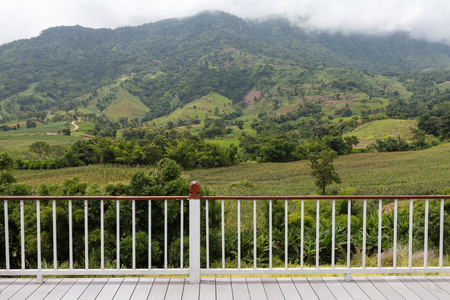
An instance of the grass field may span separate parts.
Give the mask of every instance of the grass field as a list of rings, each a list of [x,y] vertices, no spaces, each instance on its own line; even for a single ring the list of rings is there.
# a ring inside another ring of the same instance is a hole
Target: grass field
[[[358,147],[365,147],[372,143],[375,143],[376,139],[380,139],[382,140],[391,137],[397,139],[398,135],[403,139],[408,140],[412,139],[413,134],[411,132],[411,128],[417,128],[417,121],[411,120],[386,119],[384,120],[380,120],[367,123],[360,126],[354,130],[344,135],[347,136],[357,136],[360,142]]]
[[[62,183],[65,178],[71,178],[75,176],[79,177],[81,182],[85,182],[91,184],[95,183],[101,186],[111,183],[128,183],[132,175],[139,170],[149,170],[153,169],[152,167],[148,168],[144,167],[133,167],[118,165],[89,165],[91,166],[72,168],[67,168],[55,170],[17,170],[13,172],[13,174],[19,182],[24,182],[33,186],[37,186],[41,183]]]
[[[68,127],[67,122],[57,122],[59,123],[54,123],[42,125],[35,128],[25,128],[18,130],[3,132],[0,133],[0,152],[5,151],[12,153],[16,157],[27,151],[29,146],[36,141],[44,141],[51,145],[69,145],[81,139],[81,137],[76,136],[54,135],[47,135],[47,133],[57,132]]]
[[[329,190],[338,190],[343,188],[354,187],[360,195],[391,195],[414,194],[429,194],[450,186],[450,143],[440,146],[421,151],[408,152],[374,153],[354,154],[339,157],[335,163],[336,167],[342,178],[342,183],[330,185]],[[311,170],[306,160],[297,162],[283,163],[248,164],[230,167],[205,170],[194,170],[185,173],[207,187],[218,195],[307,195],[319,193],[310,174]],[[246,180],[252,183],[254,187],[230,186],[235,182]]]
[[[112,119],[117,120],[121,117],[127,117],[131,119],[135,117],[146,115],[144,114],[149,111],[149,108],[144,105],[138,98],[132,95],[128,92],[121,88],[119,88],[116,96],[116,100],[110,105],[106,108],[104,112],[107,117]]]
[[[191,120],[199,119],[202,123],[207,116],[215,116],[216,109],[218,110],[218,114],[231,113],[236,111],[236,109],[233,105],[231,100],[219,94],[215,93],[211,93],[203,97],[192,102],[181,108],[176,110],[166,117],[157,118],[151,121],[158,125],[165,125],[169,120],[175,123],[179,120],[186,120],[193,119]]]
[[[335,162],[336,167],[342,178],[342,184],[334,184],[328,188],[335,191],[343,188],[354,187],[360,195],[376,195],[431,194],[450,186],[450,143],[440,146],[420,151],[381,153],[371,153],[353,154],[339,157]],[[311,170],[306,160],[297,162],[285,163],[245,164],[231,167],[186,171],[182,174],[193,180],[198,180],[202,185],[207,187],[217,195],[313,195],[319,193],[310,174]],[[43,182],[49,182],[61,183],[64,179],[79,176],[82,182],[96,183],[102,186],[108,183],[123,182],[128,182],[132,174],[143,167],[135,167],[104,165],[93,165],[85,167],[60,169],[61,170],[23,171],[14,171],[13,175],[21,182],[25,182],[35,186]],[[248,180],[254,186],[248,187],[232,183]]]

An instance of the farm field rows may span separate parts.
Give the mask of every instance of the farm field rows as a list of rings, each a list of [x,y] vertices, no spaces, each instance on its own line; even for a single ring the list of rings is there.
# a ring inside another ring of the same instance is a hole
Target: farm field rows
[[[342,184],[332,184],[327,190],[334,191],[351,187],[355,188],[358,194],[365,195],[420,194],[431,194],[450,186],[450,143],[421,151],[353,154],[339,157],[334,164],[342,177]],[[307,160],[285,163],[244,164],[231,167],[184,171],[183,175],[193,180],[197,180],[217,195],[313,195],[319,192],[315,186]],[[96,183],[100,186],[110,183],[123,182],[128,182],[133,173],[141,169],[149,170],[153,168],[104,165],[91,165],[86,167],[70,168],[56,170],[14,171],[13,174],[19,182],[25,182],[34,186],[43,182],[62,183],[64,179],[79,176],[81,181],[91,184]],[[247,180],[252,186],[238,183]]]
[[[429,194],[441,190],[450,186],[450,143],[440,146],[421,151],[381,153],[366,153],[341,156],[336,160],[335,165],[342,178],[342,184],[332,184],[328,189],[335,190],[352,187],[356,189],[358,194],[365,195],[374,195]],[[287,163],[250,164],[206,170],[194,170],[185,173],[195,179],[218,195],[307,195],[319,193],[315,186],[307,160]],[[254,185],[249,187],[231,184],[245,179]]]

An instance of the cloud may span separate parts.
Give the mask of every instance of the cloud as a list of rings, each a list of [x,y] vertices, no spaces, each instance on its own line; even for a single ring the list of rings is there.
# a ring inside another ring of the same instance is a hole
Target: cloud
[[[380,34],[385,34],[397,31],[406,31],[416,38],[450,43],[450,32],[446,29],[450,27],[450,2],[443,0],[279,0],[275,2],[268,0],[167,0],[119,0],[115,1],[95,0],[2,0],[0,11],[0,44],[14,40],[36,36],[43,30],[50,27],[64,25],[79,25],[95,28],[115,28],[121,26],[132,26],[173,17],[187,17],[205,10],[222,10],[244,18],[256,19],[265,18],[277,15],[289,18],[293,24],[329,32]]]

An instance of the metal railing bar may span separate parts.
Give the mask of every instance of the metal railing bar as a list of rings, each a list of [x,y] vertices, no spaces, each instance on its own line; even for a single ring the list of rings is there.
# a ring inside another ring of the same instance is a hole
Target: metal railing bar
[[[429,199],[426,199],[425,202],[425,222],[424,241],[424,267],[427,267],[428,261],[428,231],[429,213]]]
[[[4,200],[4,216],[5,240],[5,257],[6,269],[9,270],[10,268],[10,260],[9,241],[9,217],[8,204],[8,200]]]
[[[205,223],[206,229],[206,267],[208,270],[210,265],[209,258],[209,201],[207,200],[205,200],[205,209],[206,225]]]
[[[57,220],[56,201],[54,200],[52,200],[52,222],[53,228],[52,226],[53,236],[53,265],[55,271],[57,268]]]
[[[132,200],[132,269],[136,269],[136,225],[135,227],[136,221],[136,205],[135,200]]]
[[[24,219],[24,200],[21,200],[20,203],[20,215],[21,233],[21,267],[23,271],[25,268],[25,242]]]
[[[57,196],[56,200],[54,196],[0,196],[0,200],[9,200],[13,201],[26,200],[54,200],[58,201],[77,200],[86,200],[90,201],[107,200],[111,200],[130,201],[134,200],[139,201],[150,200],[154,201],[161,200],[174,200],[178,201],[183,200],[188,200],[190,196]],[[202,199],[210,198],[208,197],[203,197]]]
[[[378,251],[377,264],[378,268],[381,268],[381,256],[382,246],[381,242],[382,234],[382,199],[379,199],[378,212]]]
[[[336,195],[332,196],[201,196],[201,200],[259,200],[306,200],[318,200],[316,199],[324,200],[328,199],[330,200],[334,199],[339,200],[341,199],[348,200],[350,196],[343,196]],[[58,196],[56,201],[71,200],[84,200],[86,199],[90,201],[101,200],[134,200],[138,201],[147,200],[188,200],[189,196]],[[56,198],[53,196],[0,196],[0,200],[10,200],[14,201],[21,200],[52,200]],[[413,199],[439,199],[443,198],[448,199],[449,197],[445,195],[416,195]],[[382,198],[387,200],[392,199],[402,200],[411,198],[411,195],[383,195]],[[380,195],[373,195],[361,196],[355,195],[350,197],[353,200],[376,199],[380,199]]]
[[[396,198],[394,201],[394,217],[393,240],[393,267],[396,268],[397,266],[397,241],[398,213],[398,201]]]
[[[443,268],[443,261],[444,241],[444,199],[441,199],[440,202],[440,232],[439,251],[439,267]]]
[[[240,200],[237,200],[237,224],[238,242],[238,269],[242,268],[241,267],[241,242],[240,217]]]
[[[104,200],[100,200],[100,226],[101,244],[101,250],[101,268],[103,271],[104,267],[104,261],[105,263],[104,256]]]
[[[380,195],[352,195],[350,199],[348,196],[335,195],[331,196],[323,195],[317,196],[201,196],[202,200],[241,200],[256,200],[260,201],[267,200],[315,200],[334,200],[332,199],[341,200],[347,200],[349,199],[353,200],[376,199],[380,199]],[[412,195],[383,195],[382,199],[390,200],[394,200],[396,199],[401,200],[410,199]],[[415,195],[413,199],[435,199],[448,198],[448,196],[442,195]]]
[[[164,269],[167,269],[168,267],[168,221],[167,204],[167,200],[164,200]]]
[[[413,199],[410,199],[409,206],[409,240],[408,242],[409,246],[408,255],[408,267],[411,268],[412,268],[412,253],[413,235]]]
[[[303,262],[304,258],[304,201],[302,198],[301,203],[301,240],[300,255],[300,259],[301,267],[303,270],[304,264]]]
[[[362,259],[362,267],[365,268],[366,266],[366,239],[367,231],[366,233],[367,219],[367,199],[364,199],[363,204],[363,240]]]
[[[72,200],[69,200],[68,202],[69,214],[69,260],[70,270],[73,270],[73,228],[72,209]]]
[[[116,200],[116,269],[118,269],[119,270],[121,266],[120,265],[120,201]]]
[[[180,215],[181,213],[180,220],[180,268],[183,269],[183,267],[184,261],[183,263],[184,255],[184,200],[181,200],[180,205]],[[207,232],[207,238],[209,244],[209,236]],[[208,266],[209,264],[209,253],[208,254]],[[208,246],[208,250],[209,252],[209,247]]]
[[[336,212],[335,205],[336,200],[334,198],[332,201],[332,242],[331,257],[332,255],[331,264],[332,268],[335,268],[335,216]]]
[[[351,265],[351,199],[348,199],[348,219],[347,238],[347,268],[350,269]]]
[[[151,228],[152,224],[152,205],[151,200],[148,200],[148,268],[149,270],[152,269],[152,232]]]
[[[37,200],[36,203],[36,209],[37,235],[37,262],[38,270],[40,270],[42,269],[41,260],[41,221],[40,214],[41,216],[40,209],[40,200]]]
[[[254,268],[228,269],[224,270],[220,269],[201,269],[201,274],[204,275],[263,275],[276,274],[283,275],[316,274],[341,274],[345,273],[354,274],[378,274],[389,273],[393,274],[410,273],[450,273],[450,267],[438,268],[440,267],[417,268],[399,267],[395,268],[389,267],[384,268],[368,267],[364,268],[358,267],[354,267],[350,269],[344,268],[309,268],[291,268],[287,269],[283,268],[274,268],[270,269],[264,268],[252,269]]]
[[[200,269],[201,275],[220,275],[224,274],[235,275],[253,274],[257,275],[264,274],[340,274],[344,273],[359,274],[364,273],[371,274],[390,273],[394,274],[405,273],[450,273],[450,267],[438,268],[440,267],[432,267],[424,268],[420,267],[411,269],[407,267],[387,268],[364,268],[355,267],[350,270],[343,268],[322,268],[318,269],[314,268],[291,268],[287,270],[284,268],[274,268],[270,270],[263,268],[254,269],[252,268],[230,269]],[[120,276],[131,275],[158,275],[162,274],[169,275],[188,275],[189,269],[158,269],[154,268],[150,270],[146,269],[123,269],[119,270],[115,269],[91,269],[87,270],[81,269],[76,269],[72,270],[66,269],[60,269],[56,270],[50,269],[44,269],[40,270],[34,269],[28,269],[24,270],[16,269],[2,272],[2,276],[31,276],[39,274],[45,276],[49,275],[54,276],[86,276],[90,275],[107,276],[116,275]]]
[[[222,269],[225,269],[225,226],[224,207],[224,200],[221,200],[221,223],[222,229],[221,227],[222,239]]]
[[[318,198],[316,201],[316,268],[319,268],[319,254],[320,249],[319,247],[320,239],[319,241],[320,235],[320,201]]]
[[[257,233],[257,221],[256,206],[256,202],[257,201],[253,200],[253,237],[254,263],[254,269],[258,268],[257,267],[257,241],[256,237]]]
[[[84,203],[84,227],[85,233],[84,231],[85,239],[85,269],[88,270],[89,268],[89,241],[88,218],[88,202],[85,198]]]
[[[269,267],[271,270],[273,266],[272,263],[272,233],[273,235],[272,228],[272,201],[274,200],[269,200]]]
[[[288,200],[285,199],[285,236],[285,269],[289,268],[288,267]]]

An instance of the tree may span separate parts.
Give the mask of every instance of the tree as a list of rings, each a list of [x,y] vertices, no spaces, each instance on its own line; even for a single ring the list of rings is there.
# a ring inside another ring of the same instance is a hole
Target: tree
[[[339,175],[335,169],[333,162],[337,157],[337,153],[332,150],[323,150],[318,154],[313,154],[309,155],[310,165],[312,169],[311,175],[316,178],[315,185],[321,189],[324,195],[326,191],[326,187],[334,182],[340,184],[341,180]]]
[[[35,153],[40,157],[49,156],[51,153],[51,147],[47,142],[43,141],[36,141],[29,146],[29,150],[34,153]]]
[[[36,123],[36,122],[29,119],[26,121],[26,127],[29,128],[35,128],[37,124]]]
[[[11,154],[7,152],[3,152],[1,153],[0,154],[0,170],[8,170],[13,169],[15,165],[15,161]]]

